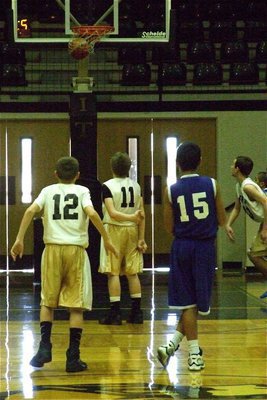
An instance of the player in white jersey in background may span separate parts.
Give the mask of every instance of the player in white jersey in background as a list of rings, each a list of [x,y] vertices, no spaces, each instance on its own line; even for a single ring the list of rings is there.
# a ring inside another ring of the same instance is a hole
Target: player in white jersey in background
[[[267,195],[267,172],[263,171],[259,172],[258,172],[255,178],[255,182],[260,186],[263,192]]]
[[[261,172],[258,172],[255,178],[255,182],[259,185],[265,195],[267,196],[267,172],[263,171],[259,171]],[[267,298],[267,290],[259,297],[262,298]],[[265,257],[265,260],[267,260],[267,257]]]
[[[258,233],[254,239],[250,249],[249,248],[248,256],[257,269],[267,278],[267,259],[266,261],[267,253],[267,197],[257,183],[252,180],[249,176],[253,168],[253,162],[249,157],[243,156],[238,156],[234,161],[231,170],[232,175],[237,180],[236,189],[236,194],[237,194],[234,207],[229,216],[226,226],[226,231],[229,238],[234,241],[235,239],[232,225],[239,215],[242,206],[245,212],[255,221],[260,223],[259,229]]]
[[[24,250],[24,236],[35,214],[43,210],[43,221],[44,233],[43,238],[45,245],[42,257],[41,268],[41,298],[40,321],[41,339],[38,351],[29,363],[34,367],[41,367],[52,360],[52,352],[51,333],[54,314],[54,308],[59,306],[68,308],[70,313],[69,324],[69,347],[66,353],[66,372],[78,372],[87,369],[87,364],[80,359],[80,342],[83,325],[83,311],[92,309],[92,289],[90,264],[86,249],[89,243],[88,230],[89,218],[102,236],[105,249],[107,253],[112,252],[115,258],[118,254],[109,237],[98,214],[92,204],[89,190],[84,186],[76,185],[75,181],[79,178],[79,163],[74,157],[63,157],[57,160],[55,174],[59,183],[45,187],[34,201],[26,210],[22,219],[16,240],[11,249],[11,256],[15,262],[17,256],[22,257]]]
[[[121,290],[120,275],[126,275],[128,282],[129,290],[132,303],[130,313],[126,322],[138,324],[143,323],[143,314],[141,308],[141,286],[138,274],[142,272],[143,268],[143,253],[147,248],[144,236],[145,234],[145,217],[140,185],[128,177],[131,165],[131,161],[127,153],[117,152],[111,157],[111,167],[114,178],[104,182],[102,191],[104,212],[103,223],[113,242],[118,246],[119,254],[118,258],[114,257],[111,253],[105,254],[102,241],[101,243],[99,272],[108,275],[108,287],[110,303],[110,309],[107,315],[99,320],[99,324],[116,325],[122,325],[120,305],[121,297]]]

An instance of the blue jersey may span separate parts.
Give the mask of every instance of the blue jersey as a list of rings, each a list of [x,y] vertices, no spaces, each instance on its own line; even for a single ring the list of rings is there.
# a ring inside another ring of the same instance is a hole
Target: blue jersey
[[[196,174],[184,175],[174,184],[169,187],[169,199],[172,205],[174,217],[174,235],[176,238],[191,239],[195,239],[199,240],[215,238],[217,232],[218,226],[215,198],[216,196],[216,187],[215,180],[206,176],[200,176]]]

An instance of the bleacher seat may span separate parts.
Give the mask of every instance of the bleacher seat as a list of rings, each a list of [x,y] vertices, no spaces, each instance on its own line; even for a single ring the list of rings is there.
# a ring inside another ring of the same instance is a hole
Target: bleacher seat
[[[25,70],[23,65],[17,64],[3,64],[1,69],[0,80],[0,85],[3,86],[25,86],[27,85],[27,81],[25,75]]]
[[[195,17],[194,12],[193,1],[191,0],[173,0],[172,3],[172,8],[173,8],[177,10],[177,18],[178,22],[185,21],[194,20]]]
[[[202,21],[196,20],[192,21],[180,21],[177,27],[177,41],[180,43],[187,43],[193,41],[202,41],[204,38],[204,34],[203,25]]]
[[[19,64],[24,65],[26,64],[25,49],[18,45],[11,43],[2,43],[0,47],[0,64]]]
[[[246,7],[247,18],[249,18],[252,20],[259,20],[266,21],[267,17],[267,4],[265,0],[250,0],[249,2],[248,0],[247,9]]]
[[[213,21],[218,20],[216,21],[227,20],[231,19],[234,17],[233,6],[233,2],[231,1],[222,0],[220,1],[211,1],[209,5],[209,11],[208,16],[210,21]]]
[[[186,65],[183,63],[163,63],[163,64],[159,66],[158,71],[158,81],[157,79],[158,86],[163,86],[174,85],[172,86],[181,85],[185,85],[186,83],[186,72],[187,74]]]
[[[246,22],[245,20],[244,34],[243,39],[249,42],[257,42],[261,40],[267,39],[267,23],[266,21],[256,20],[247,20]]]
[[[222,84],[223,78],[223,72],[221,64],[217,63],[199,63],[194,66],[193,77],[193,84],[196,85],[218,85]]]
[[[263,40],[258,43],[257,42],[256,50],[256,54],[255,61],[258,63],[267,63],[267,40]]]
[[[257,64],[255,63],[233,63],[230,68],[230,72],[229,83],[232,84],[245,85],[249,84],[251,85],[258,84],[259,80],[259,68]]]
[[[222,43],[220,51],[220,56],[222,64],[223,63],[235,63],[248,62],[249,60],[249,52],[248,43],[243,40],[235,40],[237,41],[233,41]]]
[[[153,47],[152,52],[152,63],[155,64],[160,64],[164,62],[171,63],[176,63],[180,61],[180,51],[179,47],[162,46],[160,47]]]
[[[146,63],[146,52],[145,48],[144,48],[129,46],[130,47],[125,47],[119,48],[118,53],[118,63],[119,65],[128,64],[142,64]]]
[[[215,61],[215,51],[214,44],[208,41],[205,41],[201,42],[195,42],[188,44],[187,51],[187,61],[189,64],[204,63],[210,63]]]
[[[227,41],[233,41],[237,40],[237,31],[236,22],[232,20],[225,20],[223,21],[213,21],[210,23],[209,34],[209,38],[211,41],[221,43]]]
[[[125,64],[124,66],[123,64],[122,75],[121,85],[134,86],[145,86],[150,85],[151,77],[151,69],[149,64]]]

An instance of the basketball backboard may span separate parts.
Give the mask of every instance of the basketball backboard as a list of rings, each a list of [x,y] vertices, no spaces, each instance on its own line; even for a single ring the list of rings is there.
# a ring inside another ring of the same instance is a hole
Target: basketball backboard
[[[72,27],[76,25],[113,25],[114,31],[106,37],[102,37],[101,41],[109,43],[165,43],[169,41],[170,31],[170,20],[171,0],[77,0],[46,0],[38,1],[12,0],[14,31],[14,38],[15,42],[29,43],[60,43],[69,42],[72,35]]]

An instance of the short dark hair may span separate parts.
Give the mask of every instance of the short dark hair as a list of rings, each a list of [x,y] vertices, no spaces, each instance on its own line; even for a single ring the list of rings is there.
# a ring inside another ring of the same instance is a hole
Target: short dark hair
[[[254,166],[252,159],[246,156],[237,156],[236,158],[235,165],[236,169],[238,167],[242,175],[246,176],[247,177],[249,176],[253,168],[253,164]]]
[[[56,170],[58,178],[65,181],[72,181],[76,176],[79,171],[79,163],[77,159],[73,157],[62,157],[57,161],[56,166]]]
[[[178,146],[177,151],[176,161],[182,171],[185,171],[196,170],[200,163],[201,157],[201,151],[200,147],[196,144],[192,142],[188,141],[185,141]]]
[[[258,181],[264,183],[264,184],[267,188],[267,172],[263,171],[261,171],[257,173],[257,175]]]
[[[126,177],[128,176],[131,165],[131,160],[128,154],[124,152],[117,152],[112,156],[110,161],[112,170],[115,175],[119,177]]]

